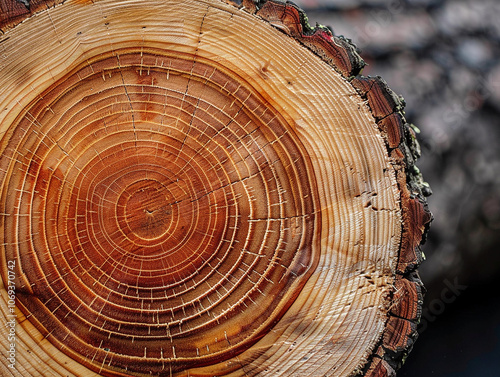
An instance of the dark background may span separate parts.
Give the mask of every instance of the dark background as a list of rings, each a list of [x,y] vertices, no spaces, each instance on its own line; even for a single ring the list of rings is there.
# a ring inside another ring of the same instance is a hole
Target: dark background
[[[393,90],[406,99],[406,118],[421,130],[419,138],[423,153],[418,165],[434,194],[427,200],[435,218],[423,249],[427,258],[420,268],[420,273],[428,292],[425,299],[419,339],[398,376],[488,377],[500,375],[500,194],[500,0],[294,0],[307,12],[311,26],[318,23],[332,27],[334,33],[352,39],[361,51],[361,55],[368,64],[362,74],[382,76]]]

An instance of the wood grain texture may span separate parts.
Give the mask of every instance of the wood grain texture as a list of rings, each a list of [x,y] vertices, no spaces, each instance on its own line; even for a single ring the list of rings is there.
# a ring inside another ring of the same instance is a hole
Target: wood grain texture
[[[41,12],[12,28],[20,12],[7,14],[0,79],[0,149],[2,281],[0,308],[8,319],[7,262],[16,261],[17,361],[14,370],[3,359],[0,369],[15,376],[150,376],[310,376],[391,375],[412,346],[419,317],[423,289],[415,270],[422,258],[419,248],[431,218],[423,198],[427,189],[413,163],[419,153],[414,133],[402,114],[404,104],[381,79],[358,76],[363,63],[348,40],[333,36],[327,28],[309,28],[304,13],[290,3],[245,1],[240,5],[213,0],[133,1],[102,0],[93,2],[69,1]]]

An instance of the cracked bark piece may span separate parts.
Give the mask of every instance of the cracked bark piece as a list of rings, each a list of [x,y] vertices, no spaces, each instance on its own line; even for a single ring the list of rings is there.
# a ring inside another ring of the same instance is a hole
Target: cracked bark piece
[[[15,359],[0,361],[2,376],[315,376],[393,375],[415,341],[423,289],[416,270],[422,259],[420,247],[431,219],[423,194],[427,192],[414,163],[419,154],[414,132],[403,116],[404,103],[381,79],[359,76],[363,63],[350,41],[333,35],[327,27],[309,27],[305,14],[293,4],[280,1],[154,0],[145,2],[108,0],[22,3],[2,0],[0,75],[0,195],[1,247],[0,313],[5,321],[15,317]],[[6,340],[8,329],[3,326],[0,335]]]

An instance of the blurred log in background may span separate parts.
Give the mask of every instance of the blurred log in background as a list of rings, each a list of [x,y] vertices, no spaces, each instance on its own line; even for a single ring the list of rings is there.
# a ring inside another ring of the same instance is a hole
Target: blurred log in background
[[[406,377],[428,375],[461,377],[498,375],[498,358],[500,354],[500,302],[497,288],[500,275],[500,42],[500,2],[493,0],[356,0],[296,0],[297,4],[306,9],[311,24],[318,22],[332,27],[335,33],[352,39],[369,65],[364,70],[365,75],[381,75],[395,92],[406,98],[406,119],[420,127],[422,152],[419,167],[433,190],[429,205],[435,217],[424,251],[428,259],[420,268],[422,279],[428,290],[420,330],[420,338],[406,364],[397,375]]]

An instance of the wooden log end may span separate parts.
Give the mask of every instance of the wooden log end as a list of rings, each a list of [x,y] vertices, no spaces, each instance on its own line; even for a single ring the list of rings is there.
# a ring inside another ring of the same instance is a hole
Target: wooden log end
[[[61,189],[69,154],[58,144],[49,151],[44,138],[35,147],[20,145],[18,154],[31,156],[37,182],[31,186],[49,194],[44,202],[4,199],[6,209],[20,208],[19,203],[42,206],[47,219],[62,217],[59,224],[72,224],[67,250],[87,230],[74,219],[86,216],[99,229],[96,249],[111,235],[120,234],[115,259],[127,261],[129,250],[167,240],[174,246],[167,249],[153,248],[130,267],[99,261],[110,283],[100,288],[104,300],[66,309],[63,304],[70,301],[61,279],[47,280],[50,284],[31,284],[29,278],[41,283],[57,269],[46,259],[35,260],[43,248],[19,252],[8,242],[10,256],[23,254],[18,263],[26,270],[34,266],[18,296],[26,314],[35,313],[31,326],[68,357],[98,373],[107,362],[105,373],[113,377],[132,367],[137,375],[162,374],[166,364],[178,375],[235,375],[237,369],[246,375],[330,375],[338,372],[322,358],[356,352],[357,362],[345,361],[341,375],[394,376],[413,346],[422,309],[423,286],[416,270],[424,258],[421,249],[432,218],[425,199],[431,192],[415,164],[420,154],[416,130],[404,117],[405,102],[379,77],[360,76],[364,63],[351,41],[322,26],[311,27],[304,12],[292,3],[279,0],[205,1],[203,10],[196,1],[174,2],[153,2],[176,20],[183,17],[186,5],[193,11],[183,28],[151,17],[150,2],[128,2],[121,15],[108,1],[109,18],[96,25],[96,8],[71,0],[60,6],[88,8],[80,18],[94,22],[89,30],[71,30],[61,10],[58,20],[67,47],[85,33],[85,59],[37,71],[8,37],[2,38],[24,66],[5,79],[12,91],[18,91],[26,68],[39,75],[32,79],[42,94],[23,105],[30,117],[9,115],[1,130],[12,145],[0,162],[16,166],[17,140],[23,140],[24,130],[59,122],[53,114],[73,114],[74,118],[95,116],[110,122],[110,141],[97,122],[81,123],[82,135],[97,143],[95,153],[70,135],[65,145],[85,161],[66,175],[82,188],[67,198],[68,210],[57,211],[46,205]],[[309,75],[323,84],[326,72],[336,85],[321,89],[303,77],[296,90],[292,82],[304,66],[288,64],[265,37],[254,40],[263,48],[255,53],[237,38],[226,38],[228,20],[240,21],[232,27],[239,33],[264,25],[275,40],[302,55],[301,63],[313,61]],[[59,4],[63,0],[29,1],[0,0],[0,31],[5,32],[37,12]],[[384,197],[393,237],[370,250],[363,229],[375,229],[375,196]],[[96,293],[86,287],[100,286],[101,279],[92,263],[101,254],[85,249],[89,256],[70,282],[84,299]],[[374,323],[361,350],[353,327],[340,322],[322,332],[314,333],[334,316],[349,318],[365,314]],[[322,252],[343,261],[350,273],[335,281],[328,274],[339,266],[327,266],[310,279]],[[2,165],[2,192],[26,193],[20,174],[10,179]],[[178,247],[190,225],[199,239],[186,249]],[[147,325],[129,286],[148,307]],[[325,235],[315,236],[330,207],[338,209],[339,215],[325,217]],[[61,232],[54,220],[47,225],[49,239],[56,239]],[[347,241],[338,249],[326,243],[341,234]],[[352,99],[347,112],[331,109],[346,98]],[[294,353],[309,331],[306,348],[312,355]],[[354,242],[345,228],[362,224]],[[66,135],[66,127],[55,133],[50,126],[38,135]],[[35,211],[33,224],[45,230],[44,218]],[[68,252],[61,250],[53,258],[63,267]],[[109,191],[106,177],[123,170]],[[21,93],[0,103],[11,110]],[[337,114],[304,121],[309,114],[323,114],[327,110]],[[183,258],[193,261],[180,273],[176,263]],[[80,99],[97,98],[81,111],[72,105],[85,103]],[[27,234],[27,217],[20,213],[21,234]],[[54,157],[40,162],[32,151],[40,151]],[[303,94],[324,90],[309,104]],[[350,206],[339,206],[330,199],[336,194]],[[130,27],[114,21],[109,31],[110,19],[117,21],[125,14]],[[323,303],[314,297],[339,290]],[[230,299],[229,290],[242,291],[242,299]],[[69,331],[51,329],[66,320]],[[183,213],[196,213],[191,223],[185,221]],[[297,112],[290,98],[302,104],[302,113]],[[281,355],[288,360],[288,372],[283,372]],[[88,320],[95,324],[83,332],[81,324]],[[60,74],[54,85],[46,72]],[[376,150],[378,166],[367,157]],[[323,196],[318,195],[319,180],[326,188]],[[204,154],[211,138],[219,140]],[[152,45],[144,49],[145,31]],[[199,243],[213,247],[196,252]],[[54,169],[47,161],[64,161]],[[170,337],[171,347],[163,348],[165,337]],[[86,179],[97,176],[101,187]],[[166,266],[159,269],[151,254]],[[391,255],[378,251],[387,244]],[[118,41],[102,46],[112,35]],[[340,304],[324,309],[341,296]],[[138,19],[150,20],[147,29]],[[371,299],[352,300],[357,294]],[[129,300],[117,311],[125,295]],[[40,23],[39,37],[47,27]],[[249,220],[241,225],[242,212]],[[355,208],[347,216],[343,208]],[[279,338],[283,332],[295,338]],[[239,202],[238,212],[229,208]],[[134,346],[140,339],[143,350]],[[221,277],[212,272],[213,263]],[[369,140],[374,144],[353,144]],[[50,190],[44,175],[50,176]],[[198,242],[209,237],[217,241]],[[170,181],[168,188],[158,182]],[[123,132],[127,140],[115,136]]]

